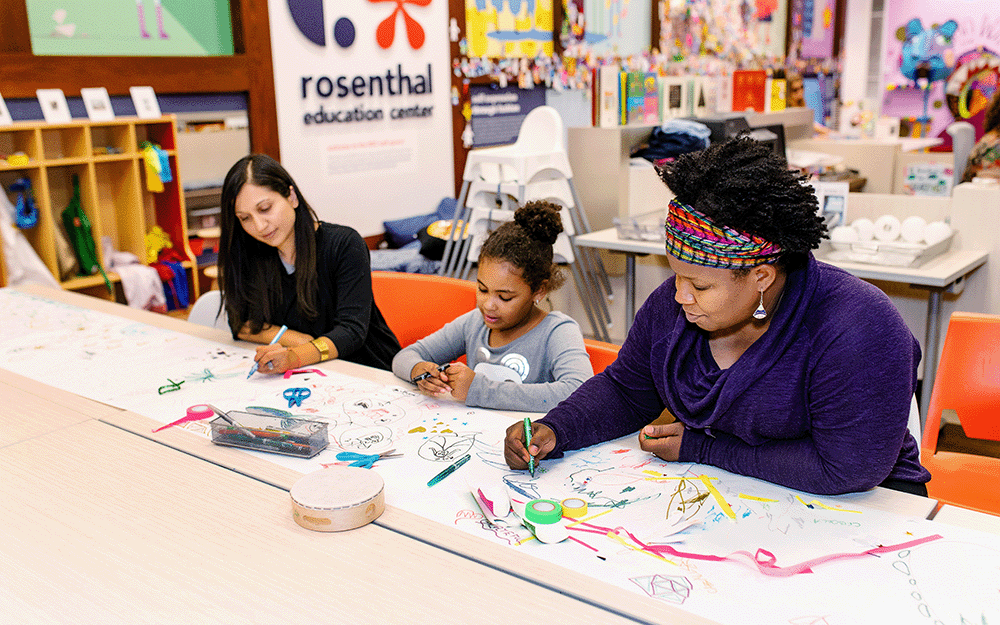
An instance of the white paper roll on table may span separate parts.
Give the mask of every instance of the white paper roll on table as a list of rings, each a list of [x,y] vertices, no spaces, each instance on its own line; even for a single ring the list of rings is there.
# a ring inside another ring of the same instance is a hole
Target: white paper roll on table
[[[863,242],[871,241],[874,237],[875,231],[875,225],[870,219],[864,218],[858,218],[851,223],[851,225],[858,233],[858,241]]]
[[[829,235],[832,242],[846,243],[850,243],[859,241],[859,236],[858,232],[854,227],[848,226],[837,226],[831,230]]]
[[[953,231],[949,224],[942,221],[936,221],[928,224],[925,229],[925,241],[927,245],[933,245],[950,237]]]
[[[901,224],[899,219],[892,215],[882,215],[874,222],[875,228],[874,236],[878,240],[884,242],[889,242],[894,241],[899,238],[901,229]]]
[[[384,510],[384,483],[381,477],[373,471],[354,467],[332,466],[309,473],[298,480],[290,491],[294,520],[301,526],[307,529],[326,532],[342,531],[360,527],[376,519]]]
[[[926,220],[918,216],[910,216],[903,220],[901,224],[901,236],[904,241],[911,243],[922,243],[925,238],[925,230],[927,226]]]

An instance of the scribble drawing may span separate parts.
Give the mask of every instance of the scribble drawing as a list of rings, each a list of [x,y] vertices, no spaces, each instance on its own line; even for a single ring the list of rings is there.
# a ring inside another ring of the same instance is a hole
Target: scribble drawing
[[[590,502],[590,507],[601,508],[622,508],[633,503],[657,498],[661,494],[643,495],[638,491],[627,491],[627,486],[643,484],[645,478],[614,467],[602,469],[588,468],[577,471],[570,474],[567,481],[572,491]]]
[[[535,499],[541,498],[541,493],[536,482],[528,475],[517,473],[503,476],[503,481],[508,488],[522,497],[527,501]]]
[[[630,578],[630,580],[638,586],[651,597],[668,601],[679,605],[684,603],[690,596],[693,585],[686,577],[655,574],[653,575]]]
[[[353,428],[339,434],[337,443],[342,449],[350,451],[375,451],[382,447],[388,447],[392,440],[392,430],[382,426],[370,426]]]
[[[483,531],[493,535],[498,539],[512,546],[518,544],[528,533],[526,529],[522,526],[513,526],[502,519],[494,523],[485,517],[482,513],[470,510],[459,510],[456,515],[455,523],[456,527],[464,522],[472,522],[478,524]]]
[[[667,507],[666,520],[682,521],[691,519],[698,515],[704,505],[709,499],[710,493],[700,487],[701,482],[683,478],[677,481],[677,486],[670,496]]]
[[[438,462],[452,462],[469,452],[475,441],[475,434],[456,434],[440,434],[430,437],[419,447],[418,454],[422,459]]]

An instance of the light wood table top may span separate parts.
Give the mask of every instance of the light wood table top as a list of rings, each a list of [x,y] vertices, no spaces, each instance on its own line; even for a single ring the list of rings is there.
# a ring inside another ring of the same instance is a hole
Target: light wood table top
[[[4,415],[0,424],[0,448],[40,436],[53,431],[91,419],[97,419],[120,412],[117,408],[81,397],[49,386],[45,384],[5,371],[0,380],[0,411]]]
[[[457,623],[478,620],[485,613],[501,614],[524,608],[538,621],[571,619],[595,623],[625,623],[631,620],[374,524],[343,533],[314,533],[293,523],[288,492],[97,421],[88,420],[0,449],[0,550],[5,578],[18,581],[0,585],[0,612],[12,622],[163,623],[323,623],[340,622]]]

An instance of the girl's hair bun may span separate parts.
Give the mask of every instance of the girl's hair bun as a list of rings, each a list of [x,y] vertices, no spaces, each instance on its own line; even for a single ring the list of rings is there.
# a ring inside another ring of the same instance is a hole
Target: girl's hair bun
[[[558,236],[563,230],[562,220],[559,213],[561,206],[547,201],[531,201],[516,210],[513,221],[523,228],[530,238],[549,245],[554,244]]]

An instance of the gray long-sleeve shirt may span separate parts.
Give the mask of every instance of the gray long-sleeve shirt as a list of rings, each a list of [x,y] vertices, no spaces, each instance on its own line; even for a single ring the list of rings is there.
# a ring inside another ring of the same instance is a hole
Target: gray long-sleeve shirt
[[[465,354],[468,366],[474,370],[482,363],[508,367],[520,377],[521,383],[492,380],[478,372],[469,389],[465,403],[469,406],[521,411],[544,412],[554,407],[594,374],[585,347],[581,331],[576,321],[561,312],[551,312],[536,326],[507,345],[495,348],[488,345],[489,331],[479,310],[473,310],[446,324],[443,328],[400,351],[393,359],[392,370],[397,377],[409,381],[412,369],[419,362],[448,363]]]

